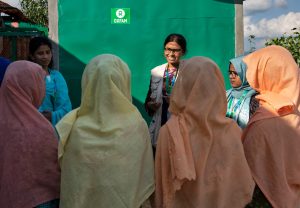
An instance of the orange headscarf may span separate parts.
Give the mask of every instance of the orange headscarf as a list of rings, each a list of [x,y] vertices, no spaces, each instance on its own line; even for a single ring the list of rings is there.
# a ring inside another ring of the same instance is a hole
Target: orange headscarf
[[[279,46],[270,46],[259,50],[245,57],[244,60],[248,67],[246,78],[251,86],[261,94],[255,97],[259,100],[260,106],[250,120],[248,126],[244,131],[243,135],[245,154],[255,180],[257,184],[274,208],[279,208],[283,207],[290,208],[298,207],[300,204],[300,156],[299,152],[300,142],[300,115],[299,111],[300,107],[300,72],[290,52]]]
[[[182,72],[178,78],[171,96],[169,110],[172,114],[170,120],[161,128],[158,141],[155,165],[156,177],[156,186],[155,201],[156,207],[162,208],[163,207],[181,208],[186,207],[208,207],[219,208],[224,207],[239,208],[243,207],[251,200],[254,184],[251,173],[246,161],[241,140],[241,130],[233,120],[225,117],[227,104],[225,94],[224,81],[221,72],[215,63],[208,59],[203,57],[194,57],[189,60],[183,65]]]
[[[39,65],[26,61],[17,61],[10,64],[7,70],[1,87],[0,98],[0,195],[0,207],[34,207],[48,201],[59,198],[60,175],[57,157],[57,152],[58,140],[55,135],[52,125],[39,113],[37,109],[41,103],[45,94],[45,73]]]
[[[261,107],[257,112],[255,118],[250,121],[252,122],[268,118],[281,116],[289,114],[295,111],[300,111],[300,102],[299,98],[300,94],[300,88],[299,71],[298,67],[289,51],[280,46],[269,46],[251,54],[245,57],[244,60],[248,68],[246,76],[251,87],[260,93],[256,97],[260,102]]]

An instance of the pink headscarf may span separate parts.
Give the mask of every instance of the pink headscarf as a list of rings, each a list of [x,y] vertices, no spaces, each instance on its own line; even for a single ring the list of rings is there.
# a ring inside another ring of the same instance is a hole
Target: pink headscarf
[[[244,147],[246,157],[256,183],[274,208],[292,208],[299,207],[300,203],[300,153],[299,155],[300,142],[300,72],[297,65],[289,51],[282,47],[278,46],[270,46],[259,50],[245,57],[244,60],[248,67],[247,74],[247,79],[251,87],[261,93],[255,97],[259,100],[260,106],[250,120],[243,134]]]
[[[57,151],[58,141],[55,135],[55,132],[51,124],[39,113],[37,109],[41,103],[45,94],[45,82],[44,84],[45,73],[39,65],[26,61],[16,61],[9,65],[2,84],[0,94],[0,188],[0,207],[34,207],[48,201],[59,198],[60,174],[57,158]]]
[[[156,207],[161,208],[181,208],[185,207],[214,208],[222,208],[226,207],[237,208],[243,207],[251,200],[254,187],[254,182],[244,154],[241,138],[241,130],[233,120],[225,117],[227,103],[225,93],[224,82],[223,77],[217,65],[209,59],[202,57],[195,57],[188,60],[184,65],[175,85],[171,96],[169,109],[172,114],[170,119],[160,130],[157,147],[155,165],[155,176],[156,184],[155,199]]]

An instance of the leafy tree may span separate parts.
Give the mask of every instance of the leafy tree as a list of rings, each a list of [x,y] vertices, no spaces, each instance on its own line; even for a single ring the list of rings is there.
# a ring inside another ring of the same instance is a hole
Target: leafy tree
[[[47,27],[48,25],[48,0],[20,0],[21,9],[22,11],[25,15],[27,17],[32,21],[37,24],[39,24]]]
[[[292,29],[293,33],[294,34],[287,36],[285,32],[281,37],[275,38],[268,40],[265,44],[265,46],[274,45],[279,45],[289,50],[293,56],[299,67],[300,65],[300,28],[294,28]]]

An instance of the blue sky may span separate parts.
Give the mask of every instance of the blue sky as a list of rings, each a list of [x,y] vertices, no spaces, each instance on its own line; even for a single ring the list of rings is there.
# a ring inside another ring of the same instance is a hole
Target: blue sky
[[[249,51],[250,45],[248,39],[249,35],[255,35],[255,47],[258,48],[263,47],[266,40],[271,38],[278,37],[285,33],[289,34],[294,27],[300,28],[300,0],[244,0],[244,39],[245,51]],[[19,0],[1,0],[15,7],[20,8]]]
[[[300,29],[300,0],[245,0],[244,3],[244,35],[245,51],[249,50],[250,47],[248,39],[249,35],[255,35],[255,47],[259,48],[263,46],[267,39],[278,37],[285,33],[291,34],[291,29],[295,27]]]

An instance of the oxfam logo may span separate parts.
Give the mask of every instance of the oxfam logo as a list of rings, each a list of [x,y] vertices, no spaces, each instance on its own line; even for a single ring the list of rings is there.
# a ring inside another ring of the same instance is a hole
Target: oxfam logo
[[[118,9],[116,12],[116,16],[120,19],[124,18],[126,14],[124,10],[122,9]]]
[[[111,8],[111,24],[130,24],[130,8]]]

